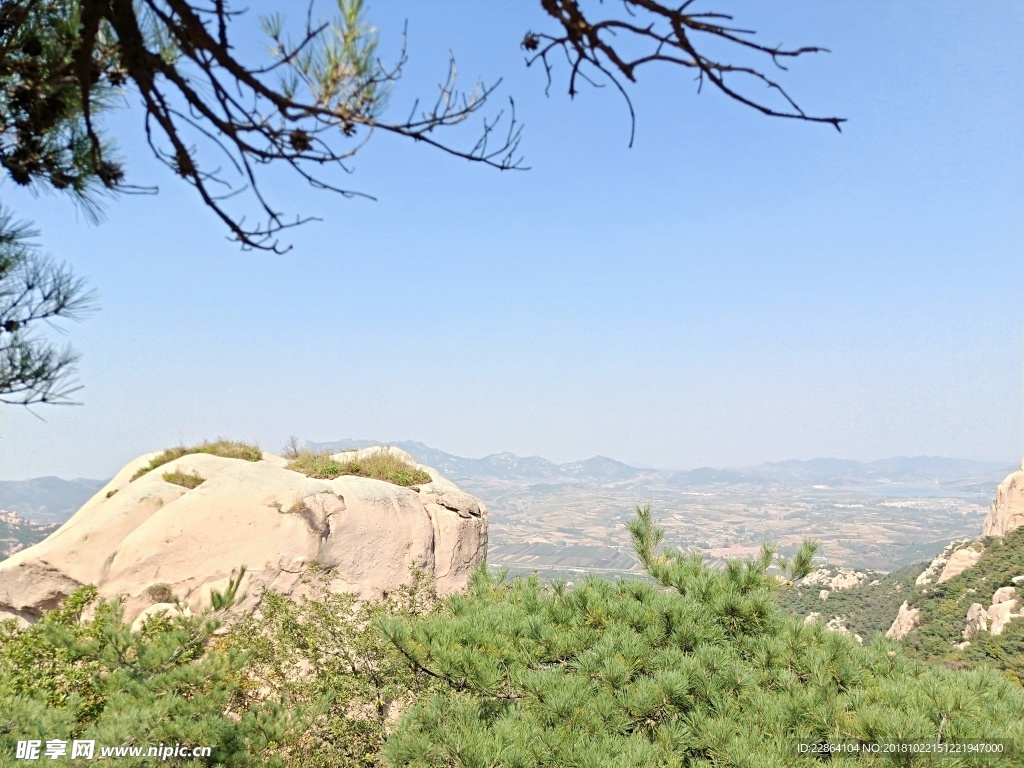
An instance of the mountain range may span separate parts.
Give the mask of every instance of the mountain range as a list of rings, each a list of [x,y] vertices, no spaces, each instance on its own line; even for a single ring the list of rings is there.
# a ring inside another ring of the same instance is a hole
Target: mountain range
[[[682,488],[743,484],[766,485],[820,485],[832,488],[854,485],[869,485],[922,488],[933,487],[937,490],[987,493],[999,479],[1016,468],[1013,462],[982,461],[928,456],[894,457],[868,462],[827,458],[773,462],[749,467],[723,468],[702,467],[684,471],[635,467],[608,457],[598,456],[575,462],[558,464],[539,456],[521,457],[509,452],[492,454],[479,459],[460,457],[414,441],[398,441],[390,444],[402,449],[422,463],[436,468],[454,480],[485,478],[542,481],[585,481],[601,483],[615,483],[639,481],[655,477],[669,485]],[[307,443],[311,450],[339,450],[380,445],[376,440],[344,439],[322,443]]]
[[[683,489],[737,485],[750,487],[797,486],[836,488],[869,486],[894,491],[904,487],[918,493],[989,493],[997,481],[1015,468],[1011,462],[980,461],[926,456],[888,458],[870,462],[825,458],[764,463],[753,467],[727,468],[703,467],[685,471],[637,467],[603,456],[559,464],[539,456],[522,457],[509,452],[497,453],[480,458],[465,458],[413,441],[389,442],[413,456],[417,461],[436,468],[454,481],[493,479],[537,483],[596,485],[645,483],[654,479],[668,486]],[[17,481],[0,481],[0,510],[12,511],[38,524],[64,522],[108,481],[80,478],[70,480],[49,476]],[[328,442],[309,442],[306,447],[316,451],[366,447],[382,443],[365,439],[344,439]]]
[[[68,480],[53,476],[47,476],[17,481],[0,481],[0,509],[15,513],[36,523],[43,524],[62,523],[69,518],[90,498],[109,481],[79,478]]]

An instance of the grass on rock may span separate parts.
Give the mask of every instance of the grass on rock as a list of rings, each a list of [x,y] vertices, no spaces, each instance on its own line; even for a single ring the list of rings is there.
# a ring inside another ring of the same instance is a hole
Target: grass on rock
[[[382,451],[363,458],[347,460],[337,458],[326,452],[315,453],[310,451],[301,451],[286,467],[316,479],[332,479],[345,475],[365,477],[380,480],[405,487],[433,482],[430,475],[410,465],[397,455],[389,451]]]
[[[219,439],[213,442],[205,441],[199,445],[191,447],[180,446],[166,450],[161,454],[150,461],[149,465],[138,470],[132,477],[132,481],[165,464],[186,455],[200,453],[255,462],[262,460],[262,453],[257,446],[237,441]]]
[[[169,585],[164,583],[159,583],[149,586],[145,591],[146,595],[152,600],[154,604],[159,603],[167,603],[173,601],[173,593]]]
[[[164,473],[162,477],[165,482],[175,484],[189,489],[193,489],[205,482],[205,478],[194,472],[190,474],[186,474],[179,471],[168,473]]]

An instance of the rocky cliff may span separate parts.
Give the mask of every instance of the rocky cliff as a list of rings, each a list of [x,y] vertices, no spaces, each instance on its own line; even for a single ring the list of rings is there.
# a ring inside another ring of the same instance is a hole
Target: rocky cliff
[[[96,584],[102,597],[125,596],[125,618],[130,622],[150,605],[180,598],[194,611],[204,608],[211,589],[222,589],[239,565],[248,569],[240,590],[248,594],[240,608],[253,608],[264,585],[290,596],[302,590],[300,576],[313,560],[332,574],[332,588],[371,598],[390,592],[408,580],[411,566],[426,571],[441,594],[463,588],[472,569],[484,560],[487,540],[487,508],[430,467],[416,464],[407,454],[395,451],[404,461],[429,475],[432,481],[408,488],[356,475],[318,480],[287,468],[287,459],[266,454],[256,462],[199,453],[185,455],[140,475],[157,454],[149,454],[129,463],[70,519],[48,538],[0,563],[0,618],[14,617],[31,622],[83,584]],[[345,460],[360,459],[379,448],[344,454]],[[181,476],[200,480],[190,489],[173,481]]]
[[[1024,461],[1022,461],[1021,469],[1011,474],[998,486],[995,498],[983,524],[982,536],[1003,536],[1020,526],[1024,526]]]

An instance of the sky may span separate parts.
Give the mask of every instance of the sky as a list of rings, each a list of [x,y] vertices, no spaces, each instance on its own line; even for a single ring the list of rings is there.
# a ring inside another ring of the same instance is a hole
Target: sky
[[[498,172],[390,136],[374,136],[339,181],[377,199],[344,199],[284,174],[269,175],[267,189],[285,210],[322,218],[290,233],[287,255],[241,252],[196,195],[148,156],[134,99],[108,119],[134,184],[159,186],[159,195],[120,196],[94,225],[64,197],[28,195],[4,181],[0,198],[40,230],[39,244],[96,290],[101,310],[81,322],[65,325],[66,339],[80,352],[78,406],[0,407],[0,479],[107,477],[140,453],[221,436],[254,441],[273,453],[293,434],[304,440],[416,440],[465,457],[508,451],[568,462],[600,453],[635,465],[683,468],[829,456],[866,460],[896,455],[938,455],[1018,462],[1024,450],[1024,6],[1018,2],[775,3],[725,2],[741,26],[753,27],[764,42],[824,46],[832,52],[802,57],[778,77],[808,112],[848,118],[842,129],[763,117],[705,88],[698,96],[691,74],[669,67],[644,69],[631,93],[638,117],[633,148],[626,106],[611,88],[585,88],[570,101],[563,66],[546,97],[544,72],[525,67],[519,43],[527,29],[546,29],[539,2],[387,1],[367,7],[385,57],[394,55],[407,23],[409,64],[390,101],[397,117],[419,96],[431,97],[453,51],[466,84],[503,78],[493,109],[512,96],[524,128],[521,148],[528,171]],[[239,23],[240,50],[260,52],[256,12],[275,5],[265,1]]]

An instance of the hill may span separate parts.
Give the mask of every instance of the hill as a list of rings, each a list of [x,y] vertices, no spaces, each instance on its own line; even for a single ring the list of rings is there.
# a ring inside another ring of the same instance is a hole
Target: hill
[[[1020,614],[1021,596],[1024,592],[1024,525],[1001,537],[984,537],[979,541],[983,548],[976,564],[944,582],[923,584],[908,600],[908,610],[917,611],[916,627],[901,640],[909,654],[923,660],[940,662],[951,667],[971,667],[981,663],[989,664],[1003,671],[1019,684],[1024,684],[1024,617],[1012,618]],[[1001,614],[1005,625],[994,620]]]
[[[890,571],[934,556],[952,539],[976,535],[996,484],[1011,467],[996,463],[934,457],[898,457],[869,462],[825,458],[776,462],[744,467],[679,470],[643,468],[602,456],[559,464],[542,457],[502,452],[471,459],[412,441],[399,441],[395,445],[426,465],[433,467],[485,502],[490,511],[490,563],[519,571],[535,569],[574,577],[579,572],[629,572],[620,565],[628,545],[622,524],[636,502],[650,502],[663,516],[667,531],[682,547],[701,550],[709,560],[720,564],[729,556],[751,556],[764,539],[791,551],[807,535],[823,543],[820,554],[830,564]],[[36,522],[64,521],[95,492],[101,481],[43,479],[0,484],[0,505]],[[350,438],[307,445],[314,450],[363,447],[377,441]],[[78,494],[60,503],[54,492],[63,489]]]
[[[43,540],[59,527],[58,522],[47,525],[40,524],[27,520],[14,512],[0,509],[0,560]]]
[[[106,484],[107,480],[100,480],[79,478],[68,480],[52,476],[16,481],[0,481],[0,509],[14,512],[26,519],[39,524],[61,523],[70,518],[77,510]]]
[[[925,567],[925,563],[916,563],[899,569],[888,574],[871,574],[878,577],[857,586],[846,589],[830,589],[825,599],[821,599],[822,585],[799,583],[793,589],[779,591],[779,602],[784,611],[797,618],[803,618],[817,612],[825,622],[837,618],[851,632],[868,642],[878,635],[884,635],[890,627],[902,603],[915,593],[915,580]]]

